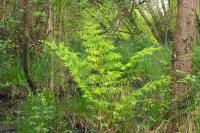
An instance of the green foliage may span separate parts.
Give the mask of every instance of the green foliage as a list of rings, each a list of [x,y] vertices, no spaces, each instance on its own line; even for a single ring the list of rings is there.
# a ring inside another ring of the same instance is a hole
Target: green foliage
[[[18,26],[19,22],[16,19],[18,15],[17,8],[17,2],[15,1],[1,1],[6,5],[2,5],[2,9],[1,12],[5,14],[1,14],[0,27],[0,69],[0,89],[3,88],[3,89],[7,88],[12,85],[13,85],[14,81],[16,84],[16,80],[12,80],[18,78],[16,73],[18,73],[18,66],[14,65],[15,63],[13,56],[14,50],[17,49],[16,43],[17,41],[16,33],[20,30],[18,30]],[[13,72],[13,69],[16,68],[16,72]],[[6,11],[6,9],[7,8],[10,10]],[[22,82],[17,82],[20,83]]]
[[[171,40],[175,29],[176,12],[177,4],[176,0],[168,0],[165,6],[166,12],[159,1],[159,5],[149,3],[137,4],[140,1],[126,0],[53,0],[49,4],[48,0],[33,0],[28,2],[26,7],[27,23],[28,28],[25,36],[20,31],[25,23],[19,21],[19,16],[23,16],[21,13],[19,2],[14,0],[3,0],[2,5],[0,25],[0,92],[3,96],[0,100],[0,105],[13,103],[23,102],[22,106],[17,113],[17,117],[15,121],[15,125],[19,133],[72,132],[150,132],[148,129],[152,132],[159,124],[161,129],[166,120],[164,115],[169,108],[170,100],[170,77],[161,75],[169,75],[171,63],[171,43],[161,44],[157,42],[159,40],[167,42]],[[200,84],[200,47],[195,44],[193,51],[193,74],[184,76],[186,77],[180,82],[192,83],[191,97],[186,111],[194,115],[197,132],[200,132],[200,96],[199,92]],[[29,63],[30,75],[37,87],[39,94],[34,95],[30,94],[26,99],[22,99],[20,94],[26,95],[25,89],[29,88],[24,72],[22,64],[23,56],[21,41],[24,37],[29,37],[26,38],[29,50]],[[48,40],[48,36],[55,42],[44,42],[51,47],[40,46],[39,38]],[[139,11],[139,6],[151,24],[147,24],[143,16]],[[50,90],[43,91],[44,88],[48,88],[52,82],[54,87]],[[156,40],[152,30],[158,32],[158,37]],[[0,118],[7,108],[2,107],[3,111],[0,110]],[[200,19],[198,17],[198,27],[200,26]],[[52,27],[49,23],[52,16]],[[56,53],[51,53],[53,49]],[[12,111],[16,109],[14,105]]]
[[[0,63],[1,61],[0,67],[1,69],[5,68],[5,67],[10,65],[12,60],[11,55],[10,55],[7,53],[9,50],[10,49],[15,45],[13,44],[12,40],[8,39],[6,40],[0,40]]]
[[[199,99],[200,95],[199,90],[198,88],[195,92],[197,94],[193,94],[195,95],[195,110],[194,111],[196,123],[196,128],[198,129],[196,129],[198,133],[200,130],[200,97]]]
[[[20,84],[24,81],[21,80],[21,70],[20,72],[18,64],[14,66],[11,66],[15,63],[14,62],[12,55],[9,54],[9,52],[14,46],[14,42],[10,39],[9,38],[6,40],[0,40],[0,70],[1,68],[0,75],[0,88],[5,88],[11,85],[16,84]]]
[[[171,63],[170,57],[171,57],[170,49],[166,48],[168,47],[162,46],[160,50],[160,51],[157,52],[150,57],[144,59],[144,61],[139,64],[138,67],[138,68],[142,69],[142,73],[148,77],[150,81],[151,80],[153,81],[155,80],[159,80],[162,75],[168,75],[170,73]]]
[[[193,105],[195,109],[194,108],[194,113],[196,124],[196,131],[199,132],[200,132],[200,107],[199,109],[200,105],[200,88],[199,90],[200,84],[199,85],[200,81],[200,58],[199,60],[200,52],[200,45],[199,47],[196,43],[194,46],[193,53],[193,67],[194,75],[189,77],[189,81],[191,81],[191,78],[193,82],[194,81],[193,83],[192,81],[193,87],[192,94],[190,94],[194,96],[194,101],[192,102],[192,106]],[[194,77],[196,78],[193,78]]]
[[[1,80],[2,84],[7,83],[9,83],[9,87],[13,86],[22,87],[26,87],[27,85],[23,71],[23,67],[22,69],[20,62],[15,62],[12,64],[16,64],[14,65],[5,67],[7,68],[2,69],[2,71],[0,73],[1,78],[2,78]]]
[[[135,67],[138,63],[142,61],[145,56],[150,55],[156,51],[157,51],[161,48],[146,48],[139,52],[133,55],[127,63],[123,63],[119,60],[123,57],[118,53],[114,52],[115,48],[111,41],[110,41],[103,36],[99,35],[101,31],[97,27],[93,22],[89,22],[85,24],[85,30],[86,32],[82,34],[83,41],[83,45],[85,48],[85,53],[81,56],[77,53],[72,52],[62,43],[57,45],[55,42],[44,42],[48,45],[55,50],[56,54],[62,59],[66,68],[70,70],[71,74],[83,93],[83,97],[86,101],[87,105],[86,107],[93,111],[95,115],[93,116],[96,120],[96,123],[101,120],[101,124],[96,126],[99,128],[103,126],[106,127],[110,124],[123,120],[128,113],[127,112],[131,113],[130,110],[136,105],[138,97],[142,96],[151,91],[154,91],[154,89],[158,89],[162,90],[162,85],[168,84],[170,82],[165,78],[146,85],[143,88],[136,91],[127,86],[124,86],[128,81],[135,76],[133,75],[139,71]]]
[[[45,16],[45,11],[44,13],[43,8],[44,4],[48,1],[46,0],[34,0],[32,1],[33,5],[35,5],[36,8],[34,12],[33,10],[33,16],[40,18],[44,16]]]
[[[48,91],[44,91],[44,92],[40,94],[37,96],[30,95],[23,105],[22,110],[22,111],[18,113],[18,117],[16,120],[15,124],[18,132],[28,133],[46,133],[50,131],[52,127],[52,125],[51,125],[54,119],[56,114],[55,115],[56,109],[54,104],[54,100],[52,96]]]
[[[129,120],[135,122],[138,127],[142,129],[146,126],[145,128],[149,128],[158,122],[159,120],[160,113],[165,112],[168,106],[170,93],[168,86],[170,83],[170,78],[168,77],[161,77],[161,79],[156,81],[150,82],[145,85],[141,88],[137,90],[130,92],[132,94],[124,98],[123,104],[120,105],[126,105],[125,106],[121,113],[119,114],[126,113],[126,119],[131,119]],[[127,108],[131,109],[127,112],[126,108]]]

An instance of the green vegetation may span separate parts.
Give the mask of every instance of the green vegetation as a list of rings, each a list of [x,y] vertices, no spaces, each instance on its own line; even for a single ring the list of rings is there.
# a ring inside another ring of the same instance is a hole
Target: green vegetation
[[[175,9],[181,6],[174,0],[153,0],[150,2],[144,1],[120,0],[83,0],[79,1],[75,0],[19,0],[19,2],[7,0],[1,0],[0,6],[0,48],[0,125],[14,127],[17,133],[124,133],[167,133],[184,132],[191,133],[200,132],[200,89],[200,68],[199,25],[197,25],[197,35],[193,36],[192,67],[190,67],[190,61],[181,60],[184,66],[189,66],[188,68],[181,67],[174,72],[174,67],[179,63],[174,55],[176,43],[172,41],[176,30],[176,22],[179,18]],[[185,49],[188,56],[191,54]],[[178,86],[178,91],[176,88],[176,83]],[[177,96],[179,91],[181,96]],[[183,49],[188,48],[184,45]]]

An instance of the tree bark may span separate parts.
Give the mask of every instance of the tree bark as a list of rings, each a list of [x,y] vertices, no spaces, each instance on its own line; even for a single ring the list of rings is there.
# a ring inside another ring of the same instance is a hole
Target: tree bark
[[[191,87],[188,83],[178,82],[183,79],[187,74],[191,74],[192,72],[192,44],[194,39],[196,22],[196,0],[178,0],[177,25],[176,30],[176,32],[174,36],[173,48],[172,61],[172,74],[173,82],[172,84],[173,96],[178,97],[184,92]]]
[[[0,21],[3,20],[3,16],[4,4],[4,0],[1,0],[0,3]]]
[[[171,133],[177,132],[177,127],[175,123],[179,125],[185,125],[181,127],[185,127],[187,126],[185,122],[186,116],[186,114],[180,114],[176,116],[175,114],[181,103],[187,99],[187,92],[190,90],[191,86],[189,83],[183,82],[186,75],[188,75],[192,74],[192,44],[195,37],[196,16],[196,0],[178,0],[177,18],[176,31],[174,37],[173,45],[172,58],[171,74],[172,78],[172,95],[171,95],[174,102],[176,102],[177,107],[170,110],[171,115],[174,121],[171,126],[168,132]],[[186,131],[182,131],[180,132],[184,132]]]
[[[36,93],[36,87],[32,79],[31,80],[29,65],[29,53],[28,49],[29,49],[28,45],[30,44],[30,38],[28,28],[29,28],[28,21],[27,8],[28,4],[28,0],[20,0],[19,3],[19,8],[21,12],[20,20],[21,24],[21,32],[19,36],[19,42],[21,45],[21,46],[23,53],[22,61],[23,63],[23,68],[26,79],[33,93]]]

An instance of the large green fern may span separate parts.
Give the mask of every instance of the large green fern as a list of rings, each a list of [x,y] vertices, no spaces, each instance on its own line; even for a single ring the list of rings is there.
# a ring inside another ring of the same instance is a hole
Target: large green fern
[[[119,61],[122,58],[120,54],[115,52],[115,47],[111,41],[104,36],[100,35],[101,31],[95,23],[91,22],[87,22],[84,27],[85,31],[81,36],[83,40],[82,44],[85,48],[85,56],[80,58],[77,53],[70,51],[69,48],[62,43],[56,44],[53,42],[44,42],[48,45],[55,50],[56,54],[62,59],[66,68],[70,70],[71,74],[78,85],[81,89],[83,93],[83,98],[85,98],[89,107],[98,115],[94,116],[98,121],[102,114],[107,116],[107,117],[100,119],[106,121],[108,120],[112,122],[110,123],[124,119],[127,111],[134,107],[137,101],[137,97],[139,97],[145,93],[149,93],[147,92],[150,91],[161,88],[160,84],[163,85],[169,82],[168,78],[164,78],[159,81],[152,82],[146,85],[141,89],[137,90],[137,91],[126,86],[124,84],[130,80],[138,70],[134,66],[146,56],[151,54],[160,49],[158,48],[151,47],[143,50],[137,53],[131,58],[129,62],[123,64]]]

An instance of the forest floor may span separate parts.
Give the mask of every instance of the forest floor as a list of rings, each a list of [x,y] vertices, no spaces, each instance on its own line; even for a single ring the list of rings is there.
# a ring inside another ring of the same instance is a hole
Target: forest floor
[[[11,113],[11,116],[15,117],[16,116],[17,106],[17,102],[13,100],[12,95],[12,91],[8,91],[6,90],[4,91],[0,91],[0,133],[14,133],[16,132],[14,127],[9,123],[8,124],[8,119],[11,119],[7,116],[10,116]]]

